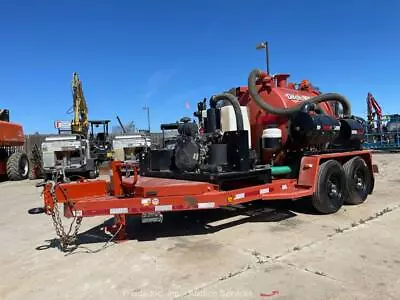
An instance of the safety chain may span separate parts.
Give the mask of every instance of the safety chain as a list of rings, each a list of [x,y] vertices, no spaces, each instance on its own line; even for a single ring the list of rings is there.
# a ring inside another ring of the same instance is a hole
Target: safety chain
[[[61,251],[66,252],[72,250],[77,247],[69,247],[76,243],[79,230],[82,221],[82,217],[79,217],[74,214],[74,218],[70,224],[68,232],[65,231],[62,220],[60,214],[56,196],[55,190],[58,184],[57,183],[58,176],[56,175],[51,182],[50,180],[51,186],[50,191],[53,202],[53,208],[51,211],[51,215],[54,227],[57,235],[59,239],[59,244]],[[66,191],[60,188],[64,194],[67,200],[65,205],[69,205],[72,212],[74,212],[72,202],[67,199]]]

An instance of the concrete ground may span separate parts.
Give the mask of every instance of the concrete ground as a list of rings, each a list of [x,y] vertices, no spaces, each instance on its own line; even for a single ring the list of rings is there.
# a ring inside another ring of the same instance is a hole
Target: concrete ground
[[[304,202],[255,203],[240,210],[224,211],[220,210],[166,215],[164,224],[141,224],[137,218],[130,219],[130,241],[112,245],[98,252],[107,237],[100,233],[104,218],[88,218],[83,220],[80,238],[81,246],[71,254],[65,255],[56,248],[54,229],[48,215],[27,215],[27,210],[41,205],[40,191],[35,188],[32,181],[0,183],[0,203],[2,211],[0,218],[0,267],[2,278],[0,282],[0,299],[182,299],[391,299],[399,299],[400,285],[400,155],[396,154],[376,154],[373,162],[378,163],[380,172],[376,177],[375,193],[361,206],[344,206],[337,214],[324,216],[315,214]]]

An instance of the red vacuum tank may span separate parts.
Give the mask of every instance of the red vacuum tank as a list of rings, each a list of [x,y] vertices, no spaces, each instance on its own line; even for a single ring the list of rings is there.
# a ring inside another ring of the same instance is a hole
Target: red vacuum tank
[[[300,84],[288,83],[289,74],[279,74],[272,76],[265,75],[256,82],[258,92],[264,101],[277,108],[289,108],[297,105],[301,102],[307,100],[320,94],[320,92],[313,87],[308,80],[303,80]],[[235,92],[242,106],[247,106],[249,115],[251,131],[251,141],[253,146],[259,151],[260,137],[262,136],[263,130],[269,127],[276,127],[282,130],[282,145],[284,146],[288,138],[288,117],[274,115],[265,111],[258,106],[256,102],[252,100],[247,87],[238,87]],[[318,105],[327,115],[334,116],[334,111],[329,103],[325,102]],[[264,154],[263,157],[267,158]]]

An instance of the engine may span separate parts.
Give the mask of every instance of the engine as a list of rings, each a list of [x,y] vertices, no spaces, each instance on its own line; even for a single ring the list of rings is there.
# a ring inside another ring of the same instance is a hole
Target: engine
[[[182,119],[183,123],[178,129],[179,136],[177,138],[173,153],[174,161],[173,167],[177,170],[181,172],[188,171],[197,171],[200,165],[202,165],[204,161],[204,157],[202,154],[204,151],[204,144],[199,135],[199,129],[196,123],[189,122],[189,119]]]
[[[210,99],[210,108],[206,110],[206,105],[201,106],[201,110],[195,113],[196,116],[200,116],[198,123],[191,121],[191,119],[186,117],[181,119],[179,123],[165,124],[160,127],[165,128],[172,128],[174,124],[178,131],[178,135],[174,147],[167,149],[152,150],[148,152],[141,166],[141,170],[154,171],[170,171],[176,173],[194,173],[211,174],[233,172],[248,172],[255,163],[254,154],[252,160],[251,157],[253,152],[249,144],[249,121],[246,114],[243,115],[237,99],[231,95],[226,95],[235,103],[235,107],[240,109],[235,111],[232,105],[222,103],[221,107],[217,106],[215,98]],[[246,129],[243,124],[243,119],[245,119]],[[239,116],[236,118],[236,112]]]

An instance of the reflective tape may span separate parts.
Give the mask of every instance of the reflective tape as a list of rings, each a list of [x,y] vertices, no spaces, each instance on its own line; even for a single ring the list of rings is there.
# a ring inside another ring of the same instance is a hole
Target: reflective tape
[[[199,209],[206,208],[214,208],[215,206],[215,202],[207,202],[203,203],[198,203],[198,207]]]
[[[171,211],[172,209],[172,205],[157,205],[159,206],[155,206],[155,211],[159,212],[162,211]]]
[[[239,193],[241,194],[236,194],[234,198],[234,200],[237,200],[245,198],[245,193]]]
[[[124,214],[128,213],[128,208],[110,208],[109,213],[112,214]]]
[[[82,217],[83,215],[83,214],[82,210],[74,210],[76,211],[72,211],[73,216],[78,217]]]

